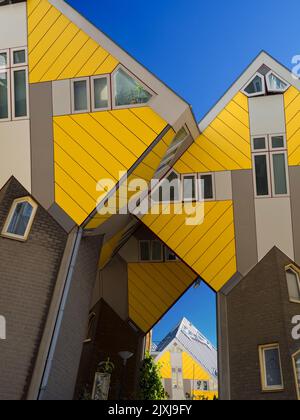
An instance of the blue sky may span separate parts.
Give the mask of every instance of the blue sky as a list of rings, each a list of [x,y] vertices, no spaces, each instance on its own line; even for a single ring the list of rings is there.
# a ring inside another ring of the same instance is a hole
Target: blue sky
[[[153,0],[149,1],[133,0],[68,0],[70,4],[154,73],[192,105],[197,119],[201,119],[257,55],[264,49],[286,66],[291,67],[292,56],[300,54],[299,31],[300,0],[289,0],[285,2],[277,0],[229,0],[225,1],[183,0]],[[188,293],[159,324],[154,333],[154,340],[159,340],[185,315],[216,344],[215,321],[215,297],[209,289],[203,285],[198,289],[191,289]]]

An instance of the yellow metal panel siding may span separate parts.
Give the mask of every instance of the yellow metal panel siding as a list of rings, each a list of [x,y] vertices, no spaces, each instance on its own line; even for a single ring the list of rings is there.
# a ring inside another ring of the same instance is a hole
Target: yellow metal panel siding
[[[171,208],[171,214],[163,214],[163,205],[155,211],[160,211],[160,215],[150,214],[143,217],[142,221],[190,267],[194,270],[213,288],[218,292],[236,272],[236,253],[234,224],[233,205],[232,201],[221,201],[217,202],[205,202],[204,207],[204,219],[203,223],[195,226],[188,226],[186,222],[187,216],[185,213],[181,214],[175,214],[174,208]]]
[[[218,398],[218,391],[199,391],[193,390],[194,400],[204,400],[202,399],[209,400],[213,400],[216,398]]]
[[[184,352],[182,353],[183,371],[183,379],[186,380],[193,380],[197,381],[198,380],[208,381],[212,378],[210,376],[202,366],[191,357],[188,353]]]
[[[119,232],[107,242],[103,245],[101,252],[99,265],[100,269],[102,269],[107,265],[110,260],[122,237],[124,230],[122,230]]]
[[[149,184],[153,178],[156,171],[161,161],[173,139],[175,134],[174,130],[170,129],[167,133],[161,140],[146,157],[142,161],[128,178],[128,186],[130,182],[136,179],[141,179],[145,181]],[[92,229],[97,227],[104,223],[111,215],[103,216],[96,215],[87,226],[87,229]],[[120,199],[127,203],[128,201],[136,192],[127,192],[127,199],[123,195],[119,188],[112,198],[112,199],[116,200],[116,203],[120,203]],[[157,118],[153,125],[159,131],[162,127],[161,120]],[[150,121],[149,117],[151,117],[151,112],[145,109],[145,115],[148,119],[145,118],[145,121]],[[143,109],[139,109],[139,110],[142,115]]]
[[[28,0],[28,40],[29,62],[29,75],[30,83],[34,83],[71,78],[111,73],[119,65],[118,61],[99,45],[71,22],[68,18],[64,16],[46,0]]]
[[[163,379],[171,379],[172,377],[171,357],[171,356],[170,352],[166,352],[158,359],[157,363],[159,364],[160,368],[160,372]]]
[[[287,131],[288,158],[290,166],[296,166],[300,165],[300,93],[295,87],[290,87],[284,96],[285,102],[286,127]]]
[[[252,168],[251,157],[250,132],[248,100],[242,93],[238,93],[235,97],[199,137],[178,161],[174,167],[176,171],[180,173],[203,172],[211,172],[229,170],[235,170],[248,169]]]
[[[140,114],[145,116],[143,120],[130,110],[123,110],[74,115],[58,117],[54,117],[55,186],[58,191],[64,190],[65,194],[56,194],[56,202],[79,224],[96,208],[99,196],[103,194],[96,189],[98,181],[105,179],[111,180],[116,184],[119,180],[119,172],[128,171],[159,135],[158,130],[163,130],[167,124],[151,110],[140,108]],[[145,164],[149,165],[154,158],[150,157]],[[108,219],[100,217],[100,224]],[[71,205],[74,201],[74,215]],[[90,228],[95,226],[94,222],[91,222]],[[78,207],[82,209],[83,212],[78,212]],[[81,213],[82,218],[78,218]],[[134,134],[135,130],[139,133]]]
[[[167,262],[163,263],[132,263],[128,264],[129,309],[129,315],[133,322],[145,332],[151,329],[159,320],[164,314],[178,299],[192,283],[196,280],[196,276],[194,272],[186,267],[184,263],[180,262]]]

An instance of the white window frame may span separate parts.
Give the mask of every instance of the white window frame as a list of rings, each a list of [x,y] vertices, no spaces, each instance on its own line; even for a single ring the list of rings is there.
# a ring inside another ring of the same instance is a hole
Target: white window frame
[[[24,66],[19,66],[17,67],[13,67],[11,70],[11,86],[12,102],[11,106],[12,110],[12,120],[15,121],[27,119],[29,118],[29,82],[28,71],[28,67]],[[23,71],[21,70],[25,70],[26,82],[26,115],[24,116],[19,117],[15,117],[15,92],[14,77],[14,73],[18,71]]]
[[[12,98],[11,76],[11,72],[9,68],[1,68],[0,66],[0,73],[6,73],[7,75],[7,85],[8,103],[8,117],[6,118],[0,118],[0,123],[3,122],[11,121],[12,119],[12,104],[11,102],[14,97]],[[27,90],[28,92],[28,88],[27,86]]]
[[[182,202],[188,203],[198,202],[199,200],[198,182],[199,178],[198,178],[197,174],[193,173],[189,174],[183,174],[181,177],[181,192]],[[195,198],[185,198],[184,183],[185,178],[192,178],[193,176],[195,183]]]
[[[256,135],[251,137],[251,147],[252,153],[268,152],[269,148],[269,139],[267,135]],[[264,138],[265,140],[265,148],[263,149],[255,149],[254,146],[254,140],[257,139],[261,139],[259,138]]]
[[[87,113],[91,112],[91,95],[90,78],[88,77],[84,77],[80,78],[77,78],[71,79],[71,100],[72,110],[72,114],[78,114]],[[81,82],[79,81],[84,81],[86,82],[87,96],[87,109],[83,110],[78,110],[80,111],[75,110],[75,101],[74,84],[77,82]]]
[[[288,162],[288,158],[286,150],[282,149],[282,150],[277,149],[276,153],[275,151],[270,152],[270,163],[271,175],[272,193],[272,197],[277,198],[290,196],[289,171]],[[274,167],[273,156],[276,155],[284,155],[286,167],[286,175],[287,193],[285,194],[276,194],[275,191],[275,184]]]
[[[282,368],[281,355],[280,348],[279,344],[272,344],[268,345],[265,345],[259,346],[259,357],[260,363],[261,381],[262,391],[265,392],[274,392],[283,391],[284,389],[284,381]],[[265,356],[265,351],[268,350],[272,350],[274,349],[278,350],[279,359],[279,363],[281,378],[281,385],[279,386],[268,386],[267,383],[266,363]]]
[[[266,94],[266,85],[264,75],[263,77],[260,73],[256,72],[252,78],[246,83],[242,89],[243,93],[250,98],[253,97],[262,96]],[[262,92],[258,92],[251,94],[247,93],[245,89],[247,88],[250,83],[258,76],[262,80],[263,84],[263,90]]]
[[[289,265],[285,267],[285,272],[291,271],[296,274],[298,283],[299,295],[300,293],[300,270],[292,264]],[[291,296],[289,296],[289,301],[292,303],[300,304],[300,300],[296,300],[291,298]],[[286,280],[287,282],[287,277]]]
[[[215,178],[215,174],[210,172],[206,172],[208,173],[199,173],[198,176],[198,195],[199,201],[209,202],[216,201],[216,191]],[[201,183],[202,183],[201,177],[204,176],[211,176],[212,180],[213,196],[212,198],[208,199],[203,197],[202,199],[201,194],[202,187]]]
[[[268,136],[268,140],[269,146],[270,151],[275,151],[273,152],[280,151],[286,151],[287,149],[287,141],[286,134],[272,134]],[[272,145],[272,139],[275,137],[283,137],[284,141],[284,146],[281,148],[274,148]]]
[[[15,199],[11,207],[7,218],[2,231],[1,236],[11,239],[17,240],[18,241],[23,242],[27,241],[28,238],[35,218],[38,207],[37,203],[30,198],[32,197],[22,197],[24,198]],[[30,218],[25,232],[23,236],[18,235],[7,232],[17,206],[19,204],[24,202],[29,203],[33,208],[32,213]]]
[[[91,106],[92,112],[96,112],[103,111],[111,110],[112,97],[111,94],[111,83],[110,76],[111,75],[107,74],[106,75],[102,75],[94,76],[91,77]],[[94,84],[95,80],[99,80],[97,79],[105,79],[107,80],[108,98],[108,106],[106,107],[100,108],[96,108],[95,105],[95,91]]]
[[[275,72],[272,70],[271,70],[266,74],[265,79],[266,77],[266,83],[268,92],[273,93],[283,93],[287,91],[288,88],[289,90],[290,85],[288,82],[281,77]],[[285,89],[272,89],[270,84],[269,77],[272,74],[281,81],[287,85]]]
[[[152,89],[143,82],[136,76],[126,68],[123,65],[119,64],[116,68],[111,75],[111,89],[112,105],[112,109],[122,109],[137,108],[146,107],[150,105],[157,95]],[[116,100],[115,102],[116,95],[115,76],[119,69],[121,69],[144,88],[148,93],[152,95],[152,97],[147,103],[137,104],[131,104],[119,106],[116,105]]]
[[[271,178],[270,157],[270,153],[267,151],[268,152],[254,153],[252,155],[253,175],[254,187],[255,198],[261,199],[268,198],[272,198],[272,182],[270,178]],[[262,155],[266,156],[267,166],[267,174],[268,184],[269,194],[267,195],[258,195],[257,191],[256,174],[255,156],[260,156]]]
[[[11,68],[16,68],[21,67],[28,66],[28,51],[27,47],[16,47],[11,49],[10,50],[10,64]],[[21,63],[14,64],[14,52],[16,52],[17,51],[25,51],[25,62]]]
[[[300,393],[298,379],[297,373],[296,358],[299,357],[300,357],[300,350],[299,350],[294,354],[292,355],[292,359],[293,367],[295,378],[296,388],[297,392],[298,400],[300,400]]]
[[[7,69],[11,68],[10,67],[10,50],[8,49],[2,49],[0,50],[0,54],[2,53],[6,53],[7,57],[7,62],[6,66],[0,66],[0,71]]]

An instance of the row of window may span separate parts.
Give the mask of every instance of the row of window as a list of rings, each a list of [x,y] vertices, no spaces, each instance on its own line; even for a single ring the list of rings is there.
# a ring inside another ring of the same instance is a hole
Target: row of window
[[[97,76],[74,79],[71,80],[72,113],[94,112],[126,107],[137,107],[148,103],[155,94],[133,75],[119,65],[112,75]]]
[[[207,201],[213,201],[215,198],[214,174],[210,173],[206,174],[186,174],[179,176],[176,172],[172,171],[160,185],[152,194],[152,199],[157,202],[171,203],[184,201],[184,202]]]
[[[279,391],[284,390],[284,382],[282,369],[280,352],[280,348],[279,344],[272,344],[268,345],[264,345],[259,347],[259,358],[260,362],[261,376],[262,390],[266,392],[275,391]],[[297,390],[299,399],[300,399],[300,351],[298,351],[292,358],[295,376]]]
[[[290,85],[280,77],[272,71],[270,71],[264,77],[261,73],[256,73],[243,89],[243,92],[249,97],[261,96],[266,94],[283,93],[288,89]]]
[[[142,262],[164,262],[177,261],[178,259],[176,255],[168,248],[163,245],[160,241],[156,240],[140,240],[139,243],[139,260]]]
[[[264,197],[285,196],[289,195],[288,164],[286,135],[266,135],[252,138],[252,151],[254,172],[255,188],[256,197]]]
[[[0,51],[0,121],[6,121],[23,119],[28,117],[28,77],[27,48],[15,48],[13,49]]]

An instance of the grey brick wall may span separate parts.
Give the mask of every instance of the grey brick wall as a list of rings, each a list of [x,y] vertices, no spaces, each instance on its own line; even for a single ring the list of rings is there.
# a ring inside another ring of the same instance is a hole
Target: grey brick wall
[[[228,312],[228,330],[231,386],[231,400],[297,400],[295,381],[292,363],[292,356],[300,347],[300,343],[293,340],[291,336],[291,320],[293,316],[300,313],[299,306],[289,302],[289,299],[284,267],[292,261],[277,249],[275,247],[233,290],[227,298]],[[280,392],[266,393],[262,392],[258,349],[260,345],[272,344],[278,342],[280,346],[284,383],[284,391]]]
[[[35,361],[57,276],[67,239],[67,235],[63,230],[45,210],[39,206],[28,240],[24,243],[0,237],[0,314],[6,317],[7,323],[7,341],[0,341],[0,400],[25,398]],[[12,179],[3,190],[0,196],[0,231],[2,229],[14,199],[29,195],[16,180]]]
[[[64,316],[47,386],[43,394],[41,399],[46,400],[72,400],[73,398],[83,345],[83,342],[86,338],[88,318],[92,294],[95,284],[100,252],[102,243],[102,237],[86,237],[81,240],[70,291],[64,312]]]

